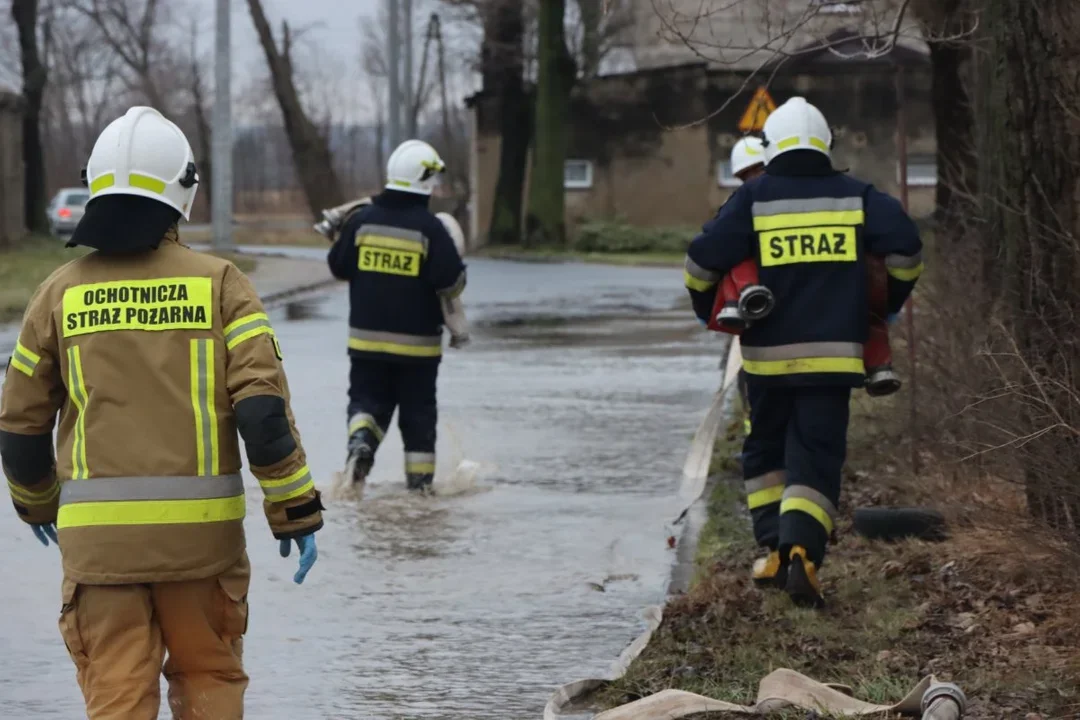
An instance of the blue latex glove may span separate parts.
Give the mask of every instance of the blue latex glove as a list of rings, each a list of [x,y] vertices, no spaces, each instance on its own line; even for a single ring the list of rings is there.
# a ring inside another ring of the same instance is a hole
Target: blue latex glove
[[[703,327],[707,327],[708,323],[706,320],[700,318],[695,316],[699,324]]]
[[[300,551],[299,568],[294,577],[294,583],[302,584],[306,576],[317,560],[318,555],[314,533],[294,539]],[[283,558],[289,557],[293,540],[280,540],[280,554]]]
[[[887,325],[894,325],[899,319],[899,313],[892,313],[887,316],[886,321]]]
[[[53,544],[58,545],[58,540],[54,523],[32,524],[31,526],[33,533],[42,544],[47,547],[51,539]]]

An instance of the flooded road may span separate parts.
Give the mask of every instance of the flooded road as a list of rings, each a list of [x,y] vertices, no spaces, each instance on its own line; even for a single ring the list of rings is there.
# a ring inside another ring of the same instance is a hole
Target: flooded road
[[[538,718],[554,685],[603,673],[640,629],[642,608],[663,600],[674,554],[664,544],[677,504],[675,493],[689,442],[720,380],[721,340],[700,330],[686,306],[680,270],[508,263],[471,259],[466,305],[473,327],[473,345],[461,351],[448,350],[441,367],[437,486],[446,487],[461,459],[477,462],[482,472],[470,492],[415,499],[404,491],[402,445],[395,427],[384,442],[362,503],[328,503],[326,528],[318,534],[319,560],[303,587],[291,583],[296,558],[281,559],[263,518],[258,487],[249,476],[248,543],[253,565],[250,625],[244,652],[251,683],[247,698],[248,716],[260,720],[313,720],[319,718]],[[73,670],[57,631],[60,571],[56,548],[42,548],[12,512],[0,513],[0,603],[0,717],[66,720],[84,716]],[[340,286],[315,299],[272,311],[289,375],[295,410],[312,470],[324,491],[345,459],[347,296]]]

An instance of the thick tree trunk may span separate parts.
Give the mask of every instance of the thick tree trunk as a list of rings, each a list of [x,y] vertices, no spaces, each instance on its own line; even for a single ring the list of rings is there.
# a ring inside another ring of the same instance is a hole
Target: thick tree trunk
[[[938,181],[936,187],[936,216],[940,236],[954,241],[962,233],[964,220],[975,214],[975,199],[977,192],[977,160],[975,152],[975,122],[969,86],[972,74],[973,44],[968,35],[977,24],[970,8],[972,0],[915,0],[911,8],[922,24],[929,45],[932,74],[932,96],[937,144]]]
[[[327,139],[321,135],[302,107],[294,82],[288,26],[284,24],[283,45],[279,52],[260,0],[248,0],[249,9],[270,69],[274,91],[280,106],[293,157],[294,165],[313,218],[320,219],[322,210],[345,202],[341,185],[333,166]]]
[[[500,0],[491,5],[485,18],[485,33],[482,51],[482,72],[485,90],[498,96],[501,145],[499,172],[495,193],[488,241],[493,244],[520,244],[523,224],[524,189],[532,124],[532,105],[524,86],[524,25],[523,4],[512,0]]]
[[[602,0],[577,0],[581,16],[582,32],[581,59],[582,64],[581,73],[582,77],[588,79],[594,78],[598,74],[602,52],[601,44],[602,38],[601,27],[603,15]]]
[[[1073,471],[1080,460],[1071,428],[1080,428],[1080,411],[1071,391],[1080,385],[1080,249],[1080,117],[1075,111],[1080,102],[1080,4],[1074,0],[986,0],[982,24],[987,35],[985,72],[979,111],[982,209],[986,217],[986,241],[992,245],[987,273],[999,305],[1027,365],[1016,379],[1023,397],[1025,433],[1057,427],[1023,446],[1029,505],[1033,515],[1050,525],[1077,524],[1066,509],[1079,497]]]
[[[564,171],[571,92],[575,77],[575,67],[566,45],[564,28],[565,0],[541,0],[539,10],[538,78],[534,133],[535,137],[527,225],[527,239],[530,244],[566,244]]]
[[[47,81],[47,71],[40,58],[36,34],[38,11],[38,0],[13,0],[11,15],[17,25],[22,66],[23,92],[26,106],[23,121],[23,152],[25,179],[25,223],[30,230],[47,234],[49,228],[46,212],[47,203],[45,165],[42,142],[41,121],[44,92]]]

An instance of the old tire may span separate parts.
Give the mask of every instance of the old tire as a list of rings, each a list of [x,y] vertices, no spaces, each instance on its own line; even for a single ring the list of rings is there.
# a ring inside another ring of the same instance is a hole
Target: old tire
[[[855,510],[853,520],[856,533],[870,539],[890,541],[912,538],[935,542],[945,540],[947,536],[945,517],[939,512],[925,508],[864,507]]]

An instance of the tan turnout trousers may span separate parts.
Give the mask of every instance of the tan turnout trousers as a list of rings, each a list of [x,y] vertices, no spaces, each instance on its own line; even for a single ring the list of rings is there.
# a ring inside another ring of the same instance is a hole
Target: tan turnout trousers
[[[60,631],[76,668],[78,682],[85,698],[88,720],[157,720],[160,706],[159,677],[163,672],[169,685],[168,702],[175,720],[240,720],[243,716],[243,697],[249,680],[242,667],[242,637],[247,629],[250,568],[246,554],[231,568],[216,576],[200,580],[120,585],[86,585],[64,579]]]

